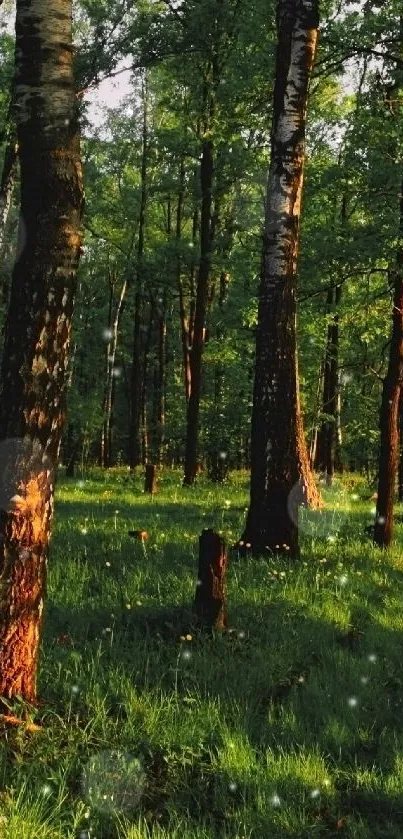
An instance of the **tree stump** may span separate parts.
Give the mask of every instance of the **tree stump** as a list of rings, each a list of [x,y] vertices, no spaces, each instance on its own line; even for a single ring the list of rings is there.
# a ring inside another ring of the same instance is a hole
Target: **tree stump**
[[[194,604],[194,613],[197,624],[203,628],[221,630],[227,626],[227,618],[225,588],[225,579],[228,559],[224,540],[211,529],[204,529],[199,539],[199,555],[198,578]]]
[[[145,471],[145,479],[144,492],[151,494],[156,494],[157,490],[157,482],[156,465],[152,464],[146,464]]]

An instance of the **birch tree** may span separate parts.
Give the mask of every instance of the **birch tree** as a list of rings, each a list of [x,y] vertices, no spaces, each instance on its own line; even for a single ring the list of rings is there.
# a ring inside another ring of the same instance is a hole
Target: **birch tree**
[[[277,24],[278,34],[271,145],[271,154],[266,201],[266,212],[259,301],[251,445],[251,498],[245,531],[240,544],[241,548],[247,545],[256,555],[274,551],[288,551],[291,556],[298,556],[298,506],[304,501],[318,503],[319,499],[309,466],[300,408],[296,343],[296,274],[305,146],[305,127],[309,81],[314,62],[318,28],[318,0],[279,0],[277,8]]]
[[[55,472],[64,420],[71,323],[81,242],[81,219],[83,188],[73,80],[72,14],[71,0],[17,0],[14,103],[17,128],[21,179],[21,197],[18,256],[13,272],[0,382],[0,455],[2,473],[0,525],[0,695],[9,698],[17,695],[35,702],[38,654],[49,544],[52,526]]]

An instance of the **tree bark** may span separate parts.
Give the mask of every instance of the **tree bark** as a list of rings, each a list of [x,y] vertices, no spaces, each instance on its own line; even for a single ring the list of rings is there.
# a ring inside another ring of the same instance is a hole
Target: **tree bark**
[[[326,481],[328,486],[332,485],[335,468],[335,460],[338,430],[337,426],[339,405],[339,314],[338,310],[341,300],[341,285],[329,289],[327,300],[328,314],[335,305],[336,309],[331,322],[328,326],[324,365],[322,412],[327,417],[322,422],[318,431],[315,464],[316,470],[322,472],[326,475]]]
[[[286,551],[295,558],[299,555],[298,528],[298,508],[301,503],[320,503],[309,465],[300,409],[296,343],[296,266],[305,151],[305,127],[308,87],[316,50],[318,19],[318,5],[316,0],[302,0],[296,3],[289,0],[280,0],[277,9],[278,38],[270,166],[268,180],[262,268],[259,301],[252,425],[251,458],[251,490],[249,511],[242,541],[257,555],[275,551]]]
[[[144,491],[148,494],[156,494],[157,490],[157,479],[156,464],[146,464],[145,469],[145,478]]]
[[[228,559],[223,539],[211,529],[205,529],[199,539],[199,553],[198,576],[194,605],[194,611],[196,622],[200,627],[211,630],[223,630],[227,624],[226,593],[225,589],[227,564]]]
[[[396,266],[394,274],[394,291],[392,321],[392,335],[389,353],[388,370],[384,381],[380,415],[380,446],[376,516],[374,530],[374,542],[380,547],[385,548],[389,546],[392,540],[393,530],[395,490],[399,453],[399,409],[402,387],[403,365],[403,247],[400,246],[396,256]],[[403,197],[400,201],[400,234],[403,235]]]
[[[400,392],[399,415],[399,456],[398,479],[398,498],[399,502],[403,502],[403,389],[402,387]]]
[[[0,518],[0,695],[9,698],[18,695],[33,703],[36,697],[36,675],[49,543],[53,516],[54,481],[64,419],[72,315],[81,242],[82,174],[74,92],[71,5],[70,0],[17,0],[16,33],[16,74],[14,91],[21,177],[21,208],[19,230],[19,256],[13,271],[10,301],[6,324],[0,387],[0,430],[2,469],[2,507]]]
[[[112,314],[113,306],[113,285],[111,285],[111,303],[108,321],[108,328],[110,329],[111,337],[106,349],[106,373],[103,402],[103,422],[101,434],[100,466],[104,468],[109,468],[112,464],[112,443],[111,428],[115,379],[115,365],[118,342],[120,322],[127,290],[128,282],[127,277],[122,284],[114,315]]]
[[[14,131],[10,130],[8,139],[5,151],[3,167],[0,185],[0,261],[2,262],[5,249],[6,231],[7,222],[11,205],[17,171],[18,155],[17,153],[18,149],[17,137]]]
[[[196,302],[192,344],[190,355],[191,389],[188,406],[187,419],[185,465],[184,485],[191,486],[194,482],[196,477],[197,461],[197,452],[201,389],[202,358],[203,352],[205,323],[208,301],[208,286],[211,267],[211,258],[212,240],[211,233],[214,160],[213,144],[211,140],[204,139],[202,147],[201,174],[201,190],[202,194],[200,260],[197,283]]]
[[[137,254],[136,287],[135,294],[133,347],[131,377],[131,400],[129,442],[129,463],[131,470],[142,463],[142,409],[143,379],[141,359],[142,353],[142,343],[141,336],[144,282],[144,257],[146,214],[148,198],[148,149],[149,141],[147,80],[145,77],[142,87],[143,113],[142,145],[141,192]]]

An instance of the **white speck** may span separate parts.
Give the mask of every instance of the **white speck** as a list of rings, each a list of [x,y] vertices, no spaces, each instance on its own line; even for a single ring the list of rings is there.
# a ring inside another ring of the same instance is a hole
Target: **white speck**
[[[238,788],[236,783],[234,782],[230,782],[229,785],[229,789],[231,793],[235,793],[237,789]]]
[[[137,602],[136,600],[136,605],[139,606],[143,605],[142,604],[142,602],[138,600]]]
[[[339,579],[339,583],[341,586],[345,586],[348,582],[348,578],[346,574],[342,574]]]
[[[320,797],[320,791],[317,787],[310,792],[310,795],[311,799],[316,799]]]
[[[117,379],[121,377],[122,373],[122,372],[121,368],[117,367],[114,367],[112,373],[113,377]]]
[[[336,540],[336,536],[332,535],[330,535],[327,537],[327,541],[330,543],[334,543]]]
[[[77,695],[79,692],[79,687],[77,685],[73,685],[75,686],[72,686],[71,691],[72,694]]]
[[[111,563],[108,561],[105,562],[106,567],[111,567]]]
[[[380,515],[377,519],[378,524],[382,525],[385,524],[386,520],[385,517],[381,516]]]
[[[79,488],[83,488],[85,484],[86,483],[82,480],[79,480],[77,483],[77,487]]]
[[[244,639],[245,637],[245,633],[244,631],[240,631],[239,633],[238,631],[238,638],[240,639]]]
[[[355,501],[359,500],[359,496],[357,494],[353,494],[351,497],[353,501]]]
[[[357,697],[353,696],[350,696],[347,701],[349,706],[349,707],[353,708],[357,707],[358,703],[358,701]]]
[[[108,328],[107,328],[103,330],[103,337],[104,341],[108,342],[112,340],[113,334],[112,330]]]
[[[372,662],[370,663],[375,663],[377,661],[377,657],[376,654],[369,654],[368,657],[368,661]]]
[[[126,607],[129,611],[131,609],[131,605],[132,604],[128,603],[127,602]]]
[[[363,685],[366,685],[368,683],[369,679],[367,676],[362,676],[360,680]]]
[[[219,459],[223,460],[227,459],[227,452],[223,451],[220,451],[219,454]]]
[[[48,784],[46,784],[42,786],[41,790],[41,794],[46,797],[52,794],[52,789],[50,785]]]
[[[231,504],[230,500],[225,500],[224,503],[225,507],[229,508],[231,505]]]
[[[82,535],[86,535],[88,531],[87,532],[87,528],[81,528],[81,531]]]
[[[187,660],[187,661],[190,660],[192,655],[190,651],[188,650],[184,650],[181,655],[182,659]]]
[[[203,585],[201,584],[203,584],[201,579],[197,579],[196,583],[196,587],[199,587]]]
[[[281,801],[279,796],[277,795],[279,794],[275,794],[271,797],[270,802],[273,807],[280,807],[281,805]]]
[[[374,517],[376,514],[376,507],[372,507],[374,508],[371,508],[371,513]]]

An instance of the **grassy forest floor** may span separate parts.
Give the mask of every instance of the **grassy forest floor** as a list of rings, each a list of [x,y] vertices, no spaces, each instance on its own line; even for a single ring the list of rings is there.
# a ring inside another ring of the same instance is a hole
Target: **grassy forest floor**
[[[303,514],[303,551],[301,561],[232,559],[229,566],[228,593],[230,627],[236,630],[221,637],[201,638],[190,630],[197,564],[197,538],[204,526],[221,530],[230,545],[240,536],[248,496],[246,475],[233,475],[228,485],[216,486],[203,481],[194,491],[181,488],[179,473],[165,473],[155,498],[142,495],[142,480],[117,469],[105,475],[95,470],[82,481],[60,480],[42,649],[39,690],[41,705],[33,715],[39,731],[18,727],[0,731],[0,836],[9,839],[248,839],[272,837],[385,837],[399,839],[403,836],[403,527],[397,526],[395,549],[382,553],[373,547],[364,529],[371,522],[371,492],[361,479],[349,476],[326,493],[326,511]],[[150,534],[147,542],[133,541],[126,532],[142,528]]]

